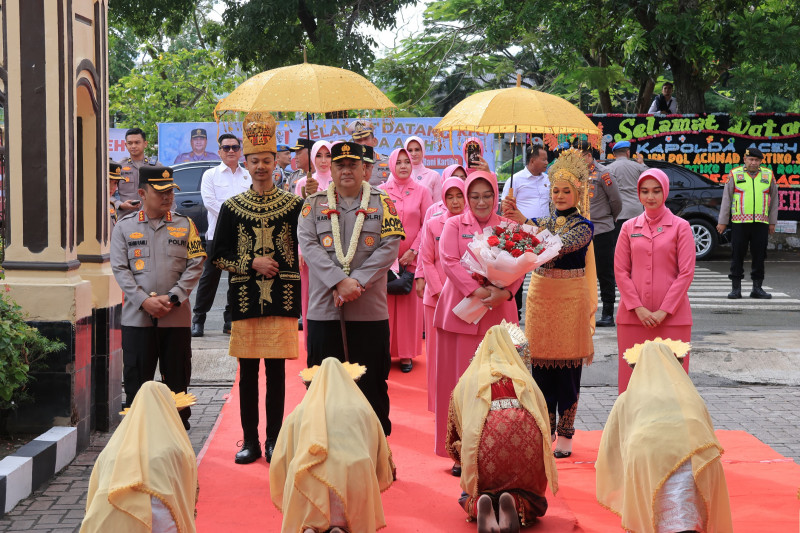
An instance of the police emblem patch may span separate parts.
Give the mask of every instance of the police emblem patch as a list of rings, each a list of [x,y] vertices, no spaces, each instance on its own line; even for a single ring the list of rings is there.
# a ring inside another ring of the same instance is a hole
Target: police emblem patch
[[[392,200],[387,196],[386,196],[382,198],[382,199],[389,213],[393,216],[397,216],[397,212],[394,204]]]
[[[176,238],[181,238],[186,236],[187,232],[187,231],[183,230],[185,231],[169,231],[170,235]]]
[[[145,264],[144,260],[140,259],[138,259],[135,263],[134,267],[135,265],[136,270],[141,270],[144,268]]]
[[[143,237],[143,234],[139,232],[134,232],[129,235],[129,238],[134,239],[139,239]]]
[[[141,249],[135,249],[134,252],[134,257],[141,257],[142,253]]]
[[[364,244],[371,247],[372,246],[375,244],[375,240],[373,236],[366,236],[364,239]]]
[[[327,235],[323,237],[322,242],[323,246],[326,247],[330,247],[333,245],[333,241],[332,236],[328,235]]]
[[[303,217],[305,217],[310,213],[312,209],[310,205],[306,204],[302,209],[301,213]]]

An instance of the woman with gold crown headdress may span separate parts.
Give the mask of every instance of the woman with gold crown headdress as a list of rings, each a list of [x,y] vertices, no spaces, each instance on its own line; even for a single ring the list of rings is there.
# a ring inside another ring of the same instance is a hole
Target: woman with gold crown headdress
[[[561,237],[563,245],[557,257],[533,271],[527,297],[526,334],[530,344],[532,373],[546,400],[550,419],[551,439],[558,433],[554,454],[557,459],[571,456],[574,423],[580,388],[581,366],[591,363],[594,351],[592,339],[597,298],[592,243],[593,225],[588,218],[588,168],[579,150],[570,149],[562,152],[550,169],[549,176],[551,184],[551,214],[530,222]]]

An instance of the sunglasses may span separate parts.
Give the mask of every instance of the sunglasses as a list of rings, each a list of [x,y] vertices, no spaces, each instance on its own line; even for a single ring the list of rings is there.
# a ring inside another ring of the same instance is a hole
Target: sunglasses
[[[222,145],[221,144],[220,149],[225,152],[237,152],[240,150],[241,146],[237,144],[238,145]]]

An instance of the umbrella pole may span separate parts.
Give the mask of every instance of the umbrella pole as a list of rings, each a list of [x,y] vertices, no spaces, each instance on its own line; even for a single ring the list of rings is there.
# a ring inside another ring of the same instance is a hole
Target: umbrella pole
[[[310,180],[312,176],[312,169],[311,171],[312,165],[311,157],[310,155],[311,151],[309,148],[308,161],[307,180]],[[306,116],[307,134],[309,141],[311,140],[310,129],[310,113],[307,111]],[[304,52],[305,55],[305,49]]]
[[[515,125],[512,141],[512,151],[511,172],[509,188],[509,192],[508,196],[514,199],[513,187],[513,183],[514,167],[516,147],[516,142],[517,126]]]

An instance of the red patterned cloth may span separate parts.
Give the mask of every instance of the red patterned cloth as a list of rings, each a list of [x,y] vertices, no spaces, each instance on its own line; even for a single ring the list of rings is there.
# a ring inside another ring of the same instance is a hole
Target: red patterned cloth
[[[478,465],[479,495],[474,498],[466,497],[461,500],[462,505],[471,517],[476,518],[476,504],[479,496],[486,493],[496,499],[505,491],[513,495],[523,524],[545,514],[547,503],[544,496],[547,485],[547,479],[544,467],[542,435],[532,415],[522,408],[510,408],[496,411],[489,410],[485,423],[478,452]],[[504,378],[492,385],[492,399],[516,398],[512,381]]]

